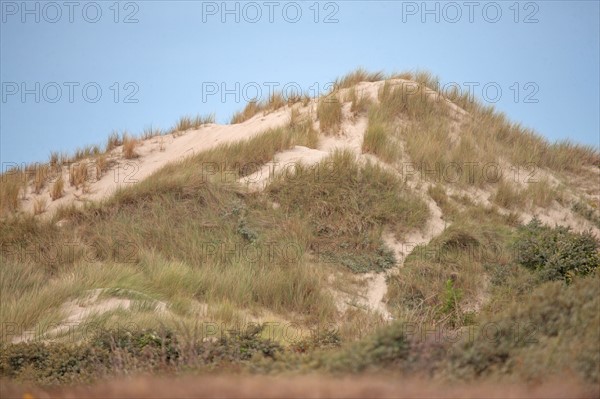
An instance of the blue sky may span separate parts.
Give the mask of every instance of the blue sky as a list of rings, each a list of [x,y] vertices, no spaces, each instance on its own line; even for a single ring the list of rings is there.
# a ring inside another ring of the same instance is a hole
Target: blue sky
[[[335,1],[271,1],[244,2],[164,1],[78,1],[72,2],[0,1],[1,82],[0,155],[4,170],[13,163],[45,161],[52,150],[70,152],[84,144],[104,144],[107,136],[114,129],[137,134],[150,125],[167,129],[182,115],[216,113],[218,122],[224,123],[260,89],[265,96],[270,87],[298,87],[305,91],[323,91],[334,78],[359,67],[387,72],[426,69],[439,76],[443,83],[455,82],[466,91],[471,87],[478,99],[494,104],[511,118],[552,140],[566,139],[599,147],[600,10],[598,1],[475,2]]]

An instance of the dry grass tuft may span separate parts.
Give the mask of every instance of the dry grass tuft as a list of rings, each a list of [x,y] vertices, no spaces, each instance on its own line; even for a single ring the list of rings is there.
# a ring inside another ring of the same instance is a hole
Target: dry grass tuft
[[[137,139],[125,136],[123,140],[123,155],[125,159],[131,159],[138,158],[139,154],[135,151],[136,146],[139,144]]]
[[[264,101],[253,100],[249,102],[241,112],[236,112],[232,117],[230,124],[238,124],[250,119],[261,112],[268,113],[279,109],[287,105],[292,105],[299,102],[307,106],[311,99],[308,95],[293,94],[287,99],[280,93],[273,93],[268,100]]]
[[[34,201],[34,208],[33,206],[34,211],[34,215],[38,215],[44,212],[45,212],[47,205],[47,201],[46,197],[40,196],[41,197],[37,197]]]
[[[388,131],[390,129],[386,124],[379,122],[370,122],[365,133],[362,146],[362,153],[370,153],[377,156],[386,162],[391,163],[395,162],[398,158],[400,154],[400,149],[398,141],[393,139]]]
[[[241,112],[236,112],[233,116],[230,123],[235,124],[241,123],[251,118],[255,115],[262,110],[261,105],[258,101],[250,101]]]
[[[120,137],[119,133],[115,131],[113,131],[109,136],[107,140],[107,142],[105,152],[109,152],[113,150],[115,148],[121,145],[122,145],[122,140]]]
[[[108,170],[109,166],[109,162],[106,153],[95,158],[96,176],[96,180],[100,180],[104,173]]]
[[[341,78],[336,79],[334,86],[334,90],[338,90],[351,87],[361,82],[371,82],[380,81],[386,79],[386,75],[382,71],[376,72],[369,72],[362,68],[359,68],[354,71],[348,74]]]
[[[368,96],[363,93],[359,95],[357,93],[356,88],[352,87],[349,91],[345,100],[347,102],[351,102],[351,106],[350,110],[355,116],[361,114],[366,113],[369,109],[370,105],[372,104],[372,100]]]
[[[338,134],[342,121],[342,104],[336,95],[331,95],[320,99],[317,109],[317,115],[320,125],[320,131],[329,134]]]
[[[0,215],[8,214],[16,211],[19,206],[19,193],[22,189],[25,193],[24,183],[27,184],[27,179],[25,173],[19,168],[13,168],[0,175]]]
[[[154,128],[151,126],[149,127],[144,129],[141,136],[142,139],[145,140],[158,136],[162,136],[163,132],[160,128]]]
[[[49,165],[45,164],[37,164],[33,167],[35,168],[34,182],[34,192],[39,195],[46,184],[49,175],[50,170]]]
[[[298,136],[299,145],[300,144],[310,148],[318,148],[319,136],[317,131],[313,128],[313,124],[311,118],[306,116],[301,115],[299,109],[295,107],[292,107],[290,113],[290,121],[287,128]]]
[[[215,114],[209,114],[205,116],[198,115],[194,117],[186,116],[182,116],[176,124],[170,131],[176,137],[181,135],[188,130],[194,129],[198,129],[206,124],[215,123]]]
[[[53,201],[57,200],[63,196],[64,188],[64,182],[62,174],[62,172],[54,183],[50,192],[50,196]]]
[[[78,189],[82,185],[87,181],[88,177],[88,162],[82,161],[71,165],[70,170],[69,181],[70,185]]]

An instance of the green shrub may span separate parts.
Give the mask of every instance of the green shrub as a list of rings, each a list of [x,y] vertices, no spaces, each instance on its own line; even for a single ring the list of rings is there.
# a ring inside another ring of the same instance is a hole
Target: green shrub
[[[535,218],[526,225],[520,228],[518,239],[515,245],[517,252],[517,260],[520,264],[537,273],[541,281],[563,280],[569,284],[575,275],[588,275],[597,268],[600,263],[600,256],[598,252],[598,244],[590,232],[582,233],[574,233],[567,227],[557,226],[553,228],[542,225],[539,219]]]
[[[405,326],[398,322],[391,325],[386,326],[362,340],[347,346],[338,351],[330,353],[326,353],[321,361],[324,369],[331,372],[360,372],[369,369],[376,369],[388,367],[405,361],[409,355],[410,345],[405,333]]]
[[[278,352],[282,351],[281,346],[273,341],[261,338],[264,325],[254,325],[242,331],[229,331],[216,340],[188,340],[184,342],[169,330],[156,331],[152,330],[130,331],[126,329],[105,330],[98,333],[88,341],[75,344],[52,342],[31,342],[16,344],[2,344],[0,352],[0,377],[46,384],[81,382],[87,382],[109,375],[171,370],[175,371],[190,368],[201,368],[206,365],[240,363],[255,358],[266,358],[273,359]]]
[[[575,375],[589,382],[598,383],[600,376],[600,342],[598,338],[598,326],[600,322],[600,282],[597,275],[584,278],[577,278],[568,286],[560,282],[547,282],[536,288],[526,299],[515,299],[500,312],[489,312],[481,318],[478,328],[463,337],[464,341],[457,343],[449,355],[449,371],[455,375],[468,378],[480,376],[511,374],[523,379],[550,378],[553,373],[557,376]]]
[[[291,350],[299,353],[305,353],[317,349],[331,349],[340,347],[341,343],[341,339],[337,330],[335,329],[327,329],[312,333],[309,337],[301,339],[291,344]]]

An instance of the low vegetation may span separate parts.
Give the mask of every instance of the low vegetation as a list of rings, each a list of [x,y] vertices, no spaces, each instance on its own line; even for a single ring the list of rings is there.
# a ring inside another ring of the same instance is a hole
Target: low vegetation
[[[597,384],[600,380],[600,344],[597,327],[600,322],[600,282],[597,275],[582,279],[577,277],[569,287],[562,282],[551,282],[543,284],[528,294],[526,300],[511,300],[499,313],[487,313],[481,317],[479,328],[475,330],[474,338],[462,340],[451,352],[448,367],[451,373],[461,378],[512,375],[531,381],[547,378],[562,378],[566,375],[573,375],[592,384]]]
[[[238,124],[250,119],[260,113],[267,114],[277,110],[287,105],[292,105],[300,102],[304,105],[307,105],[310,100],[310,96],[295,94],[289,96],[285,96],[281,93],[275,91],[267,100],[253,100],[248,102],[244,109],[240,112],[236,112],[232,117],[230,123],[233,124]]]
[[[50,192],[50,196],[53,201],[54,201],[62,197],[64,192],[64,181],[63,177],[61,173],[54,183]]]
[[[534,218],[527,225],[520,228],[515,247],[518,255],[517,260],[520,264],[535,272],[541,281],[548,281],[561,280],[569,283],[577,276],[583,276],[593,273],[600,264],[600,257],[598,241],[589,233],[572,233],[569,228],[558,226],[553,228],[542,225],[538,219]]]
[[[381,238],[382,226],[390,226],[399,237],[407,231],[421,227],[429,216],[429,211],[425,203],[417,197],[393,174],[370,162],[361,167],[351,152],[341,150],[312,167],[297,165],[293,177],[283,174],[275,178],[267,188],[268,195],[283,208],[287,214],[294,215],[301,220],[308,220],[312,234],[309,243],[310,247],[319,251],[321,257],[329,262],[340,263],[357,272],[364,272],[370,270],[383,270],[394,265],[393,255],[384,246]]]
[[[127,137],[125,137],[123,141],[123,155],[125,159],[133,159],[139,157],[139,155],[135,150],[135,149],[138,144],[137,140],[133,138]]]
[[[392,126],[383,122],[378,121],[376,117],[370,117],[368,126],[363,139],[362,148],[362,153],[370,153],[377,156],[385,162],[392,163],[398,161],[400,154],[400,144],[398,140],[396,140],[390,132]]]

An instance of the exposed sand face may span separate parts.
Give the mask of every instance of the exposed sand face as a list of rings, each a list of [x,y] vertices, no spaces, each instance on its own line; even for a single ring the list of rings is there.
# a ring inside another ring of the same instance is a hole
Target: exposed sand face
[[[286,106],[267,115],[259,114],[241,124],[231,125],[223,125],[211,124],[204,126],[199,129],[187,131],[177,138],[172,135],[156,137],[141,141],[135,150],[139,157],[134,159],[124,159],[122,146],[116,147],[109,155],[109,159],[115,163],[99,180],[88,178],[88,192],[84,193],[81,188],[77,189],[69,185],[69,172],[65,166],[62,171],[65,182],[64,196],[52,202],[49,194],[52,185],[48,183],[39,195],[28,191],[26,200],[22,201],[22,211],[32,213],[35,200],[40,197],[46,198],[48,202],[47,210],[41,216],[49,218],[60,205],[81,204],[87,201],[98,201],[108,197],[114,193],[117,188],[137,183],[169,163],[179,161],[187,157],[225,143],[230,143],[250,138],[269,129],[285,125],[289,120],[289,107]],[[90,174],[95,175],[95,169],[90,165]]]

